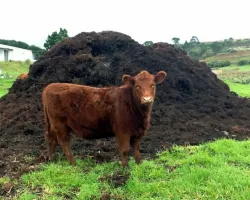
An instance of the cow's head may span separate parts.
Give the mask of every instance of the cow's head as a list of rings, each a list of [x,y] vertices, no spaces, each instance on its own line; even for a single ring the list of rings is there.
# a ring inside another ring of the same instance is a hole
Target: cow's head
[[[145,105],[150,104],[152,104],[154,101],[156,89],[156,84],[162,83],[165,78],[167,74],[167,73],[163,71],[159,71],[157,74],[153,75],[149,73],[146,71],[141,71],[140,73],[133,77],[132,77],[129,75],[123,75],[122,80],[125,84],[131,86],[133,91],[134,96],[137,98],[140,103]]]

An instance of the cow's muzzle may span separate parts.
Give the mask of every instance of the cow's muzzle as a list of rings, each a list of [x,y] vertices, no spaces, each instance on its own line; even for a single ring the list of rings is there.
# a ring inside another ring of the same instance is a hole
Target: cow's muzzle
[[[147,96],[146,97],[142,97],[141,103],[144,104],[153,103],[154,100],[153,97]]]

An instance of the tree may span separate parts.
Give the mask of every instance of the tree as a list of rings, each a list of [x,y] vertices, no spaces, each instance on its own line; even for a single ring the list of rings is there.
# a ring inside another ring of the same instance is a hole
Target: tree
[[[233,46],[234,40],[232,37],[230,37],[227,42],[228,46]]]
[[[196,36],[192,36],[191,40],[190,38],[190,43],[195,44],[199,44],[200,43],[198,37]]]
[[[199,59],[201,55],[201,51],[200,47],[195,47],[191,49],[188,53],[191,58],[192,56],[192,59],[199,60]]]
[[[65,29],[60,28],[60,30],[58,34],[59,34],[62,39],[68,37],[68,31]]]
[[[40,58],[40,57],[45,51],[45,49],[41,49],[41,48],[34,45],[31,45],[29,49],[32,50],[33,56],[34,54],[34,59],[36,60]]]
[[[186,41],[185,42],[182,46],[183,50],[187,51],[190,47],[189,43]]]
[[[175,45],[179,44],[180,38],[175,37],[171,39],[173,40],[173,41]]]
[[[29,49],[29,45],[26,43],[21,41],[11,40],[6,40],[0,39],[0,44],[2,44],[11,46],[25,49]]]
[[[200,56],[201,56],[207,52],[207,48],[206,44],[202,43],[199,44],[199,46],[201,51],[200,54],[201,52]]]
[[[151,41],[146,41],[142,44],[145,46],[149,46],[153,45],[153,42]]]
[[[228,40],[231,42],[235,41],[234,40],[231,36]]]
[[[219,42],[213,42],[210,46],[214,54],[215,53],[216,54],[220,52],[223,47]]]
[[[68,33],[66,29],[63,29],[61,27],[59,33],[55,32],[57,31],[53,32],[50,36],[49,34],[45,43],[44,44],[44,48],[45,46],[46,50],[49,50],[52,46],[61,41],[65,38],[68,37]]]

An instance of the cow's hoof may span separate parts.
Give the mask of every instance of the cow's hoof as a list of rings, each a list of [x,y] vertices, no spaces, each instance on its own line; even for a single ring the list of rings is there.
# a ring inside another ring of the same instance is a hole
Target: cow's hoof
[[[70,165],[74,166],[78,165],[76,163],[76,160],[74,159],[68,163],[70,163]]]
[[[141,164],[142,162],[142,160],[136,160],[135,163],[137,164]]]
[[[128,164],[122,164],[121,166],[124,168],[128,168],[129,167]]]

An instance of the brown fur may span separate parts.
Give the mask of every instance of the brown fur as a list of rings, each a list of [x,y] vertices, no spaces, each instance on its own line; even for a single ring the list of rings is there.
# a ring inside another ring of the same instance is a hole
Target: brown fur
[[[134,77],[125,74],[122,78],[125,85],[119,87],[101,88],[65,83],[54,83],[50,84],[43,90],[42,97],[46,127],[46,139],[48,143],[49,151],[48,150],[50,160],[54,159],[56,148],[59,142],[70,164],[76,164],[72,154],[70,146],[70,131],[81,137],[88,139],[102,138],[111,137],[116,137],[118,148],[121,155],[122,166],[126,166],[128,161],[129,145],[131,145],[134,151],[134,156],[137,163],[142,159],[139,152],[139,142],[149,127],[150,123],[150,115],[155,95],[155,84],[161,83],[167,74],[162,71],[153,76],[146,71],[143,71]],[[146,100],[142,97],[147,97]]]
[[[27,78],[28,78],[28,73],[23,73],[19,75],[18,78],[19,79],[23,80]]]

